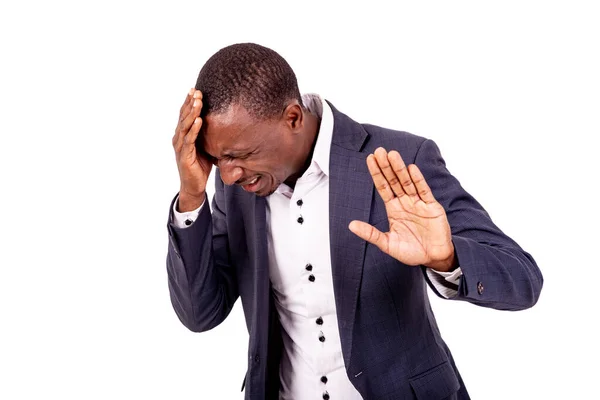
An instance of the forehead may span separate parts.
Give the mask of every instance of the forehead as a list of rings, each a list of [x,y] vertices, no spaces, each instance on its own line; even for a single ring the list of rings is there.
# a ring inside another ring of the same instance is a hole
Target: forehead
[[[248,133],[256,123],[245,108],[237,105],[232,105],[223,112],[217,114],[211,113],[204,117],[202,129],[204,136],[204,142],[206,150],[216,155],[226,149],[228,150],[235,145],[240,146],[248,139]]]
[[[239,105],[232,105],[223,112],[216,114],[211,113],[204,117],[203,126],[203,130],[205,149],[210,153],[217,156],[226,151],[239,150],[243,150],[256,141],[265,122],[257,120],[243,107]]]

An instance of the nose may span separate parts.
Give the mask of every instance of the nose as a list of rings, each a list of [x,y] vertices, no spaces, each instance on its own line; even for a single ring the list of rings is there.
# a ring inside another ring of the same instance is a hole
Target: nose
[[[227,185],[232,185],[238,181],[243,175],[243,170],[241,167],[229,165],[225,165],[228,163],[223,163],[219,168],[222,181]]]

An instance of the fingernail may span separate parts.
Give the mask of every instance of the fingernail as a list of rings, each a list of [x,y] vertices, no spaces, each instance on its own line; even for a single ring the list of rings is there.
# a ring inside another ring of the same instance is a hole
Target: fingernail
[[[198,91],[196,91],[193,96],[195,97],[193,98],[199,98],[200,96],[200,92]]]
[[[193,105],[193,107],[197,107],[199,103],[199,100],[197,99],[195,99]]]
[[[201,119],[199,118],[201,117],[197,117],[194,121],[195,124],[199,123]]]
[[[193,88],[192,87],[189,91],[189,94],[191,97],[194,93],[195,89]]]

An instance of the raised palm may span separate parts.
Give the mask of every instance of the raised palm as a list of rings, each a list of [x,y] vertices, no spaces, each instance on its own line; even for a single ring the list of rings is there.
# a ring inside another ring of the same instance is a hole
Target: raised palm
[[[375,185],[385,205],[389,221],[389,232],[383,233],[367,223],[359,221],[352,221],[349,227],[351,231],[363,239],[375,245],[384,252],[407,265],[424,265],[442,271],[450,270],[454,260],[454,248],[451,238],[451,232],[444,208],[437,202],[418,167],[412,164],[407,167],[398,152],[394,151],[387,153],[385,149],[379,147],[374,154],[368,156],[367,163]]]

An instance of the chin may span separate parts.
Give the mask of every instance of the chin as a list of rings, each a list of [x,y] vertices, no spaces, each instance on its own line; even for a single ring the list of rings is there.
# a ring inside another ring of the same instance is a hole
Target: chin
[[[275,192],[277,188],[271,188],[273,189],[262,191],[256,192],[255,195],[261,197],[267,197],[271,195]]]
[[[260,197],[267,197],[271,195],[276,191],[280,184],[281,183],[275,182],[273,186],[269,188],[270,187],[265,187],[265,188],[255,193],[255,195],[259,196]]]

